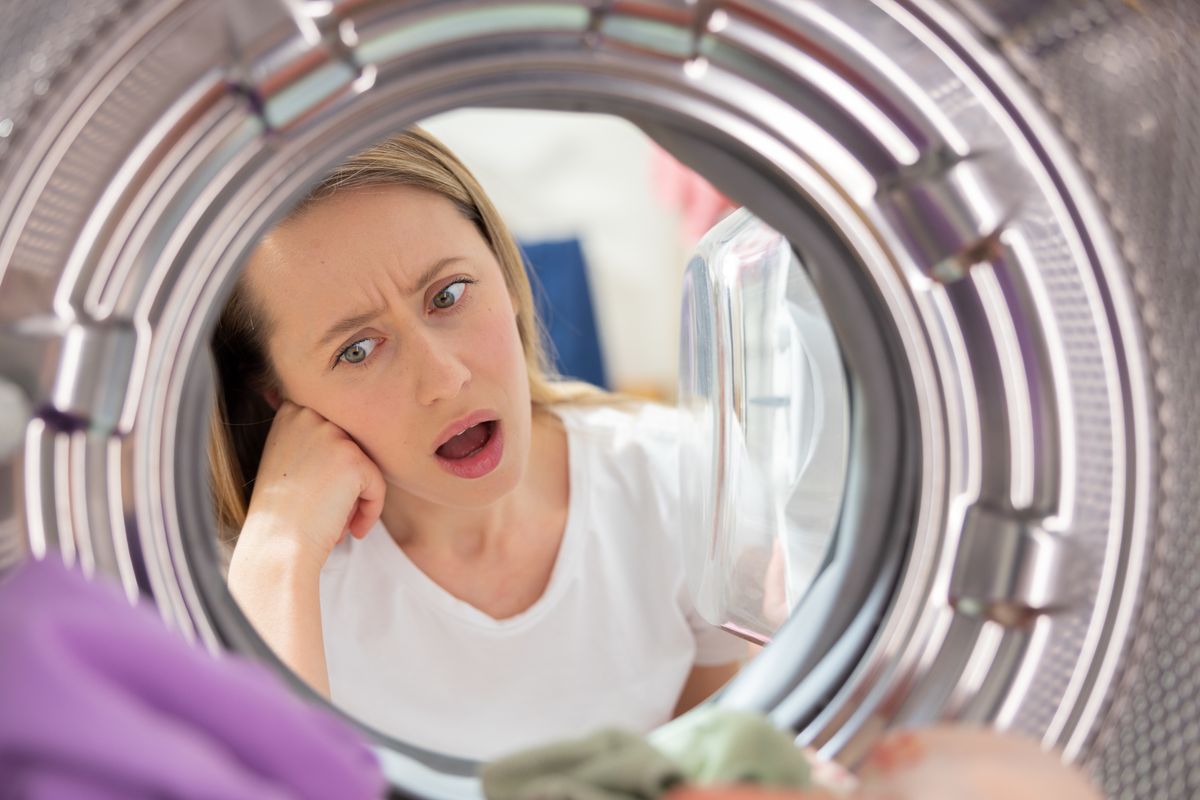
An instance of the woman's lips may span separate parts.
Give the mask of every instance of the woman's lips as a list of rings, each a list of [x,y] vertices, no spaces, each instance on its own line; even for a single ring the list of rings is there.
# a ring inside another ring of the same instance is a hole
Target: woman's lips
[[[498,414],[490,410],[480,410],[471,413],[447,425],[441,432],[435,441],[434,451],[438,450],[453,438],[461,434],[470,428],[483,422],[498,421]]]
[[[503,454],[503,432],[499,420],[485,420],[477,424],[489,426],[488,438],[481,446],[462,458],[449,458],[435,451],[435,458],[443,469],[458,477],[466,479],[477,479],[489,474],[499,465]]]

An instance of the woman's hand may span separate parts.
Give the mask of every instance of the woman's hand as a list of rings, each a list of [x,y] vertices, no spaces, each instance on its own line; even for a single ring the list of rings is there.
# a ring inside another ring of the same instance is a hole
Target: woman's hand
[[[328,675],[324,655],[319,589],[320,571],[334,546],[349,532],[357,538],[365,537],[381,514],[386,487],[380,470],[344,431],[310,409],[285,401],[278,409],[264,448],[246,520],[232,555],[228,576],[229,588],[247,618],[280,659],[314,690],[329,698]]]
[[[278,408],[264,448],[246,520],[238,545],[247,538],[257,543],[267,537],[284,539],[292,546],[295,557],[321,568],[332,549],[348,532],[361,540],[381,515],[386,488],[381,472],[359,446],[340,428],[310,409],[285,400]]]

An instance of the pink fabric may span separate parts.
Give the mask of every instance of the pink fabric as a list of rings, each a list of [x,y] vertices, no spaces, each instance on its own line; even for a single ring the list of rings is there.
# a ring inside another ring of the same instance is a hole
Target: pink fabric
[[[657,195],[664,204],[679,211],[685,240],[684,245],[690,248],[714,225],[737,207],[702,177],[678,161],[663,149],[656,146],[652,150],[650,167],[652,184]]]

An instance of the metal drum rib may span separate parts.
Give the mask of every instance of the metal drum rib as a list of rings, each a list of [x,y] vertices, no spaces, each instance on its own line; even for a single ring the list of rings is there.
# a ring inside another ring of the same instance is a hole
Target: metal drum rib
[[[831,561],[772,642],[715,701],[765,711],[804,742],[852,763],[889,727],[946,719],[979,722],[1026,733],[1088,765],[1114,796],[1188,798],[1200,789],[1194,767],[1200,732],[1191,652],[1174,653],[1198,612],[1196,576],[1194,455],[1197,329],[1189,314],[1200,299],[1186,216],[1197,208],[1197,93],[1200,65],[1170,29],[1200,24],[1187,4],[1055,3],[952,2],[508,2],[56,2],[17,2],[0,61],[0,397],[20,424],[0,439],[0,563],[59,555],[153,600],[169,623],[202,647],[233,649],[272,661],[225,591],[217,561],[203,454],[211,383],[205,345],[220,304],[252,242],[336,161],[391,131],[453,107],[474,106],[581,110],[625,116],[790,240],[825,307],[842,351],[851,396],[850,477]],[[372,733],[397,788],[428,798],[477,795],[473,765]],[[1130,742],[1166,718],[1174,734],[1151,755]],[[1143,98],[1124,67],[1159,87]],[[1139,112],[1122,120],[1114,91]]]

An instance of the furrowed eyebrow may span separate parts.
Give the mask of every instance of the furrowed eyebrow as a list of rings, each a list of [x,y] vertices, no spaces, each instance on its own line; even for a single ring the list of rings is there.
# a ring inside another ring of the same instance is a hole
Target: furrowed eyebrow
[[[384,313],[384,307],[340,320],[330,327],[314,347],[315,350],[322,350],[338,338],[358,328],[363,326]]]
[[[407,294],[411,296],[419,292],[441,272],[444,267],[457,261],[466,260],[461,256],[451,256],[440,259],[425,270],[409,288]]]
[[[317,343],[314,348],[318,350],[326,347],[339,337],[365,325],[381,315],[386,311],[386,307],[381,307],[337,321],[327,330]],[[466,259],[460,256],[452,256],[440,259],[428,267],[407,290],[407,295],[411,296],[418,293],[442,271],[449,264]]]

